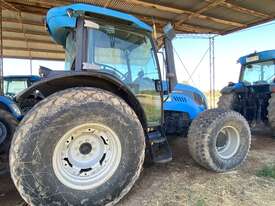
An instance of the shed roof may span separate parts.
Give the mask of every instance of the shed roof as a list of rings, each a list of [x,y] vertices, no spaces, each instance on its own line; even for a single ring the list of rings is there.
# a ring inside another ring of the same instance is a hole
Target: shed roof
[[[182,1],[162,0],[76,0],[72,1],[68,0],[57,0],[53,1],[39,0],[0,0],[1,6],[3,10],[2,14],[3,38],[3,53],[5,57],[64,60],[64,54],[63,48],[52,41],[45,29],[43,18],[49,8],[74,3],[88,3],[118,10],[132,14],[151,25],[155,24],[157,30],[161,35],[161,29],[166,23],[171,22],[174,26],[177,33],[219,34],[223,35],[266,22],[273,20],[275,17],[275,1],[271,0],[210,0],[186,0]]]

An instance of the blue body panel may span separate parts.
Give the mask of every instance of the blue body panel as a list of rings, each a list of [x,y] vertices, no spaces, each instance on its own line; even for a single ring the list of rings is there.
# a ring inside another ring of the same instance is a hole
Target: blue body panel
[[[239,83],[235,83],[232,87],[234,89],[240,89],[246,86],[245,85],[243,82],[237,82]]]
[[[21,120],[23,117],[23,115],[19,114],[13,109],[12,105],[15,104],[13,100],[9,98],[4,96],[0,96],[0,105],[1,105],[13,115],[17,120]]]
[[[40,81],[41,79],[41,77],[36,75],[7,75],[9,76],[4,76],[4,80],[13,80],[17,79],[15,80],[20,79],[18,80],[23,79],[25,80],[26,79],[31,82],[33,82]]]
[[[254,61],[254,62],[268,61],[269,60],[275,59],[275,50],[268,50],[266,51],[258,52],[247,55],[239,58],[238,62],[242,65],[244,65],[248,63],[252,63],[253,61],[247,62],[247,58],[255,56],[258,56],[258,60]]]
[[[166,111],[185,112],[189,114],[190,121],[196,118],[200,113],[207,109],[207,105],[200,105],[194,100],[193,93],[195,93],[201,96],[204,100],[206,103],[206,98],[204,94],[199,90],[196,88],[189,85],[183,84],[177,84],[172,92],[169,96],[168,100],[164,102],[164,111]],[[165,89],[166,87],[167,89],[167,85],[165,81],[163,84]]]
[[[73,4],[67,6],[57,7],[50,9],[47,14],[46,20],[48,29],[53,39],[59,44],[65,46],[65,41],[69,28],[75,28],[76,26],[77,16],[71,16],[73,17],[68,16],[67,11],[72,10],[78,13],[92,13],[112,17],[110,18],[115,18],[129,22],[130,22],[136,27],[147,31],[152,32],[152,28],[148,25],[137,18],[131,15],[110,9],[105,8],[91,5],[87,4]]]

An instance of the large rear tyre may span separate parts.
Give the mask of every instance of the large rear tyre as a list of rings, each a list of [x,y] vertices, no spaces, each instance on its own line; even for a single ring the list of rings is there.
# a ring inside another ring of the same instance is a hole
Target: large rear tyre
[[[218,104],[218,108],[228,110],[234,110],[234,105],[235,95],[234,93],[230,93],[228,94],[223,94],[221,95],[217,104]]]
[[[31,205],[115,205],[130,189],[138,178],[144,161],[145,143],[144,131],[135,113],[130,106],[117,96],[104,90],[93,88],[74,88],[58,92],[43,100],[27,113],[14,136],[10,154],[10,165],[12,178],[19,192],[25,201]]]
[[[0,176],[9,172],[9,152],[11,141],[12,138],[18,124],[18,122],[8,111],[2,110],[0,108]]]
[[[213,110],[208,110],[200,114],[198,118],[193,121],[190,127],[188,135],[188,143],[190,154],[197,163],[206,168],[218,172],[223,172],[234,169],[243,163],[247,156],[250,147],[251,137],[249,126],[246,120],[237,112],[219,109],[211,109]]]
[[[272,131],[272,135],[274,139],[275,137],[275,94],[273,93],[272,93],[270,98],[269,100],[269,104],[267,108],[268,112],[268,119],[270,127]]]

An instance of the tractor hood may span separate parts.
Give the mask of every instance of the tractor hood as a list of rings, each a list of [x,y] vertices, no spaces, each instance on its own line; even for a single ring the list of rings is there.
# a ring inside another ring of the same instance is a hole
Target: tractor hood
[[[249,64],[247,63],[259,62],[266,61],[270,60],[275,59],[275,50],[266,50],[268,51],[256,52],[239,58],[238,63],[240,63],[242,65]]]
[[[204,97],[204,95],[201,91],[194,87],[186,84],[182,84],[178,83],[178,85],[177,83],[173,91],[173,92],[177,93],[181,93],[183,91],[195,92],[196,93],[203,97]]]
[[[182,93],[184,91],[192,92],[196,92],[199,95],[203,97],[205,96],[200,90],[190,85],[186,84],[177,83],[174,88],[172,92],[175,93]],[[168,82],[166,81],[162,81],[163,90],[167,92],[168,92]]]
[[[98,15],[109,16],[110,18],[114,18],[122,20],[135,27],[141,29],[152,32],[152,28],[150,26],[131,15],[110,9],[105,8],[91,5],[87,4],[73,4],[68,6],[56,7],[49,10],[46,17],[46,25],[49,32],[54,41],[59,44],[65,46],[65,40],[69,29],[76,27],[77,17],[84,14],[89,13],[97,14]]]

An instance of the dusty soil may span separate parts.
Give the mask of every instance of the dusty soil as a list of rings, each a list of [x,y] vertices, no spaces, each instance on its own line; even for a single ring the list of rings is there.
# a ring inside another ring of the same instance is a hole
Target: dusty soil
[[[190,157],[186,145],[186,139],[181,138],[172,141],[171,143],[174,154],[174,160],[169,163],[161,165],[154,165],[145,168],[139,180],[131,191],[119,204],[119,206],[183,206],[188,205],[193,206],[204,206],[208,205],[213,206],[218,205],[229,206],[234,205],[251,206],[255,205],[264,206],[270,206],[275,205],[275,180],[270,178],[256,177],[256,172],[267,164],[275,164],[275,140],[268,137],[261,137],[253,138],[251,151],[247,160],[237,171],[227,173],[219,174],[208,171],[198,166]],[[13,187],[8,177],[2,177],[0,180],[0,206],[13,206],[22,204],[20,198]]]

